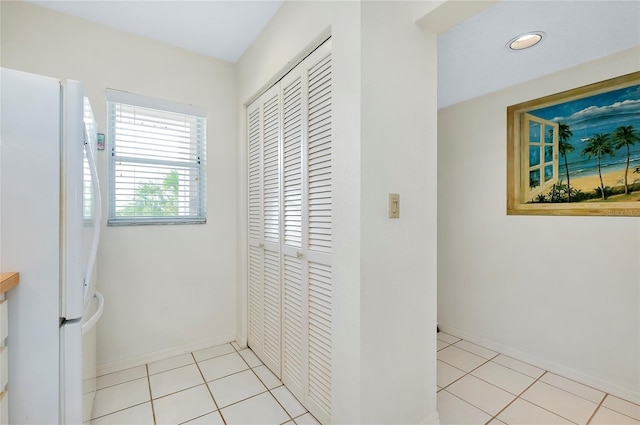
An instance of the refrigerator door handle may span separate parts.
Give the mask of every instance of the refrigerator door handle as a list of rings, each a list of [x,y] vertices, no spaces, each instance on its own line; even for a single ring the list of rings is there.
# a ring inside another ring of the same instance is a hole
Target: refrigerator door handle
[[[104,297],[100,292],[96,291],[94,296],[97,300],[98,304],[96,311],[93,316],[82,325],[82,335],[84,335],[92,329],[92,328],[102,316],[104,308]]]
[[[90,254],[87,265],[87,269],[85,273],[85,297],[84,301],[85,307],[91,299],[95,291],[93,289],[96,284],[91,282],[91,277],[97,254],[97,252],[100,236],[102,212],[100,187],[98,179],[97,168],[91,143],[90,142],[85,142],[85,148],[93,185],[93,191],[95,203],[94,232]]]

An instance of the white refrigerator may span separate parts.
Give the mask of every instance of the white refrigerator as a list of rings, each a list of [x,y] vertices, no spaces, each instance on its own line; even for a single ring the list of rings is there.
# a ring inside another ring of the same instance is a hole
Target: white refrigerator
[[[95,274],[94,267],[99,237],[101,216],[100,195],[95,162],[95,125],[92,112],[81,85],[76,81],[61,82],[57,79],[1,68],[0,86],[0,270],[20,272],[20,283],[8,293],[8,395],[9,423],[14,424],[80,424],[89,420],[95,391],[96,366],[95,325],[104,308],[104,299],[95,290]]]

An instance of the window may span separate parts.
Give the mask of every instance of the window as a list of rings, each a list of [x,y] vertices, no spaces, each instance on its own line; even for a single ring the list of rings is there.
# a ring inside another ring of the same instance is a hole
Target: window
[[[542,119],[532,115],[524,113],[524,125],[523,138],[525,146],[524,152],[525,156],[522,173],[524,177],[525,183],[523,190],[527,198],[532,199],[536,196],[547,192],[554,184],[558,182],[558,170],[559,166],[558,157],[558,123]]]
[[[200,108],[154,99],[114,90],[107,90],[109,140],[111,152],[109,175],[109,225],[172,224],[206,223],[206,200],[205,177],[206,113]]]

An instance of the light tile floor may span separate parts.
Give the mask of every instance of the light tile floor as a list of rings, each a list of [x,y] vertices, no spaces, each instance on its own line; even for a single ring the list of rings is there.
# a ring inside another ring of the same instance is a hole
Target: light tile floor
[[[441,425],[461,424],[468,425],[480,424],[503,425],[531,424],[536,425],[561,424],[600,425],[640,425],[640,405],[623,400],[606,393],[479,346],[441,331],[438,335],[437,371],[438,409]]]
[[[186,424],[256,424],[319,425],[315,419],[250,349],[241,349],[233,342],[206,349],[98,377],[96,395],[91,424],[125,425]]]
[[[294,425],[319,424],[250,349],[241,349],[233,342],[99,377],[91,424],[125,425],[130,424],[280,424]],[[441,331],[438,335],[437,387],[438,409],[441,425],[465,424],[515,425],[520,424],[640,425],[640,405],[630,402],[479,346]]]

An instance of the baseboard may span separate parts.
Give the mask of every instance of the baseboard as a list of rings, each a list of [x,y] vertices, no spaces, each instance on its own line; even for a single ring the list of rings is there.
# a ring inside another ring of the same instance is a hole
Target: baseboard
[[[236,333],[218,337],[180,346],[140,355],[108,363],[97,365],[97,376],[103,375],[157,361],[203,349],[214,346],[232,342],[236,339]]]
[[[454,335],[468,341],[532,365],[602,391],[623,399],[640,404],[640,392],[582,372],[523,352],[495,342],[491,340],[471,334],[460,329],[440,324],[440,331]]]
[[[435,412],[435,413],[428,417],[422,421],[421,421],[419,425],[440,425],[439,417],[438,412]]]

